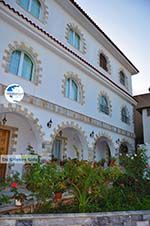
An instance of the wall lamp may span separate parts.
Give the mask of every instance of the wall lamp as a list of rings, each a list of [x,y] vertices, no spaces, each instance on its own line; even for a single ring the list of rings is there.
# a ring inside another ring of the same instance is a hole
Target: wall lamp
[[[94,136],[94,132],[93,130],[90,134],[90,137],[93,138]]]
[[[6,115],[4,115],[4,116],[1,121],[2,121],[2,125],[5,125],[7,121]]]
[[[119,137],[116,141],[117,144],[120,144],[120,140]]]
[[[48,123],[47,121],[47,127],[50,128],[51,128],[53,122],[51,118]]]

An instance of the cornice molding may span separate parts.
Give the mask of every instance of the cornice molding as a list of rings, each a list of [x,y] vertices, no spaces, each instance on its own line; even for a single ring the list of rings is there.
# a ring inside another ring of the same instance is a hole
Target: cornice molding
[[[135,134],[120,128],[107,123],[96,119],[83,114],[66,108],[54,103],[48,101],[38,97],[25,93],[25,95],[22,101],[28,104],[30,104],[40,108],[62,115],[68,118],[81,121],[87,124],[89,124],[97,127],[100,128],[111,131],[112,132],[125,136],[135,139]],[[0,96],[4,96],[4,91],[6,87],[6,85],[2,84],[0,84]]]
[[[16,11],[7,4],[2,1],[0,5],[0,9],[2,9],[0,15],[3,19],[9,23],[12,23],[16,28],[22,30],[20,31],[25,32],[33,38],[44,45],[45,47],[50,49],[58,55],[59,55],[64,58],[69,62],[75,65],[83,71],[88,75],[94,79],[102,83],[107,87],[115,92],[124,99],[130,103],[136,106],[136,102],[131,95],[124,90],[111,80],[92,65],[81,57],[79,56],[71,50],[48,33],[18,12]],[[18,15],[20,18],[20,20],[18,20]]]

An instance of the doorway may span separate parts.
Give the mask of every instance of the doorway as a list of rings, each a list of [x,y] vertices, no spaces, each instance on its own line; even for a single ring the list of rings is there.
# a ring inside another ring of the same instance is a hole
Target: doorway
[[[9,140],[10,136],[10,132],[9,130],[1,129],[0,127],[0,156],[2,155],[6,155],[8,154]],[[0,161],[0,178],[5,178],[7,164],[1,163]]]

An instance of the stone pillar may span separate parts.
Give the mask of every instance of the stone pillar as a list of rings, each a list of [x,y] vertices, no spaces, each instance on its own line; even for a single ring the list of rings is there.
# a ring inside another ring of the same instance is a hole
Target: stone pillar
[[[89,147],[88,150],[88,160],[90,161],[94,161],[94,152],[93,147]]]
[[[42,154],[41,158],[43,159],[50,160],[52,159],[52,144],[48,141],[46,141],[42,143],[43,152],[40,154]]]

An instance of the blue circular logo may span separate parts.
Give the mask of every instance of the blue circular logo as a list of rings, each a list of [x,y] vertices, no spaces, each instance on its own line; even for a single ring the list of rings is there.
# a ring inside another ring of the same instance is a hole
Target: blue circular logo
[[[16,84],[12,84],[8,86],[7,87],[5,90],[5,94],[4,92],[5,98],[6,98],[8,102],[12,103],[16,103],[21,101],[23,99],[24,95],[24,91],[22,87],[20,85]]]

